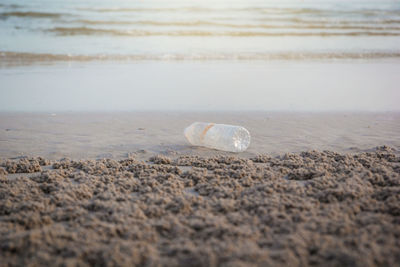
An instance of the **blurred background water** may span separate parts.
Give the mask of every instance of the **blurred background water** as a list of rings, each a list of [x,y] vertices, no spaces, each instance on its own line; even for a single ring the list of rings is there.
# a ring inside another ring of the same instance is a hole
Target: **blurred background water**
[[[248,60],[293,59],[392,58],[400,58],[400,1],[388,0],[307,0],[301,1],[289,0],[224,0],[220,1],[156,0],[137,1],[119,0],[88,0],[84,1],[72,0],[63,1],[43,0],[0,0],[0,49],[3,61],[24,59],[28,60],[53,59],[60,60],[74,58],[78,60],[105,59],[155,59],[160,60],[183,59],[207,60],[212,59],[244,59]]]
[[[400,0],[311,0],[137,0],[0,0],[0,111],[61,111],[170,110],[238,110],[319,111],[400,111],[400,60]]]

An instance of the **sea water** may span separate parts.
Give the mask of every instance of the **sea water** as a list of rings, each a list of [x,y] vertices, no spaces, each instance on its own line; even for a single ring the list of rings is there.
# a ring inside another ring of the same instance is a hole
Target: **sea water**
[[[244,59],[249,60],[326,58],[330,59],[400,57],[400,1],[388,0],[265,0],[201,0],[148,0],[144,1],[114,0],[61,1],[47,0],[1,0],[0,5],[0,53],[6,58],[34,58],[58,56],[66,59],[79,56],[83,59],[123,58],[168,60],[175,59],[202,60],[219,59]]]
[[[400,0],[245,0],[148,0],[144,1],[114,0],[57,0],[0,0],[0,111],[105,110],[189,110],[362,110],[385,111],[399,110],[400,58]]]

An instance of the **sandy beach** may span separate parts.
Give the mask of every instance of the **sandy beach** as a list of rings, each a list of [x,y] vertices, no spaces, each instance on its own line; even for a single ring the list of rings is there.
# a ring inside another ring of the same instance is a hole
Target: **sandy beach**
[[[158,154],[176,157],[180,155],[215,156],[222,155],[235,156],[235,154],[191,146],[183,137],[183,129],[196,121],[241,125],[249,130],[252,137],[250,146],[247,151],[236,156],[247,158],[261,154],[279,155],[289,152],[298,152],[312,150],[329,150],[341,153],[367,152],[376,147],[386,145],[394,148],[396,152],[400,150],[400,114],[393,112],[374,113],[364,112],[301,113],[296,112],[166,112],[114,112],[98,113],[94,112],[46,113],[0,113],[0,158],[17,158],[23,156],[40,156],[54,161],[66,157],[73,159],[124,159],[131,155],[143,160]]]
[[[0,114],[0,137],[0,252],[1,266],[67,265],[72,266],[184,266],[188,265],[201,266],[398,266],[400,261],[400,210],[400,166],[399,113],[232,113],[132,112],[128,113],[100,113],[31,114],[17,113]],[[244,125],[252,133],[252,142],[248,151],[238,154],[190,146],[183,138],[182,129],[193,121],[211,121]]]
[[[169,0],[67,0],[0,0],[0,267],[23,266],[85,267],[90,266],[194,266],[214,267],[281,266],[299,267],[312,266],[400,266],[400,0]],[[239,151],[249,144],[249,131],[251,139],[248,149],[240,153],[225,152],[192,144],[204,144],[229,151]],[[191,144],[185,138],[183,130],[194,122],[206,122],[189,128],[185,133]],[[236,125],[246,128],[228,127],[214,124]]]
[[[42,158],[27,158],[16,160],[4,160],[0,162],[0,257],[2,266],[36,266],[40,265],[79,266],[200,266],[399,266],[400,209],[400,159],[390,147],[382,146],[371,152],[348,154],[312,151],[278,156],[260,155],[247,159],[230,156],[201,157],[197,156],[180,156],[174,159],[164,156],[153,156],[145,162],[137,160],[133,157],[117,161],[112,159],[75,161],[67,159],[52,161]]]

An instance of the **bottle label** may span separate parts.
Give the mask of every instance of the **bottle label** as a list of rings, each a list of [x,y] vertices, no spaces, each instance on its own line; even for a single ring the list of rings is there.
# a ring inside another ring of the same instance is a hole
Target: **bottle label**
[[[206,126],[201,134],[200,139],[202,142],[206,134],[209,130],[210,129],[215,125],[214,123],[210,123],[210,124]]]

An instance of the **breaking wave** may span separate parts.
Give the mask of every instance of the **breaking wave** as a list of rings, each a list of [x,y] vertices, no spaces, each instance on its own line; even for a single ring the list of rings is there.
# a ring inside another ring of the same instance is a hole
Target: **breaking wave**
[[[37,12],[20,12],[14,11],[16,12],[8,12],[0,13],[0,17],[6,18],[11,17],[18,17],[37,18],[58,18],[62,16],[64,14],[56,13]]]
[[[239,37],[270,37],[299,36],[297,37],[314,36],[326,37],[333,36],[400,36],[400,32],[390,31],[342,31],[332,32],[328,31],[312,32],[269,32],[247,31],[208,31],[196,30],[157,31],[135,30],[136,29],[120,30],[99,28],[81,27],[57,27],[46,31],[55,33],[59,35],[69,36],[74,35],[102,35],[125,36],[137,37],[148,36],[174,36],[178,37],[191,36],[198,36],[202,37],[213,36],[220,37],[218,36]]]
[[[4,66],[13,65],[22,65],[32,63],[45,62],[56,62],[75,61],[79,62],[98,61],[185,61],[211,61],[226,60],[259,61],[288,60],[321,60],[344,59],[375,59],[396,58],[400,58],[400,52],[372,52],[354,53],[336,52],[330,53],[292,52],[270,53],[250,53],[228,54],[169,54],[155,55],[147,54],[125,55],[114,55],[110,54],[94,55],[77,55],[55,54],[49,54],[14,52],[0,52],[0,65]]]
[[[72,22],[80,23],[88,25],[136,25],[153,26],[176,27],[204,27],[211,26],[216,27],[233,28],[248,29],[252,28],[267,29],[322,29],[345,30],[377,30],[375,31],[384,30],[400,30],[400,26],[380,26],[356,25],[342,24],[338,23],[332,24],[325,23],[323,22],[310,24],[310,22],[306,24],[294,25],[258,24],[239,24],[227,23],[208,21],[149,21],[151,20],[143,21],[117,21],[107,20],[109,21],[101,20],[77,20]]]
[[[343,9],[344,10],[330,9],[308,8],[291,8],[287,7],[283,8],[275,7],[232,7],[214,8],[202,7],[188,6],[186,7],[179,7],[175,8],[161,7],[131,8],[127,7],[123,8],[119,7],[111,8],[92,8],[88,7],[82,8],[78,8],[78,10],[105,13],[124,13],[157,12],[171,13],[173,12],[210,13],[236,12],[240,13],[247,12],[263,14],[277,14],[312,15],[343,14],[350,15],[355,14],[367,16],[371,16],[383,14],[390,15],[400,15],[400,10],[390,10],[368,9],[349,10]]]

